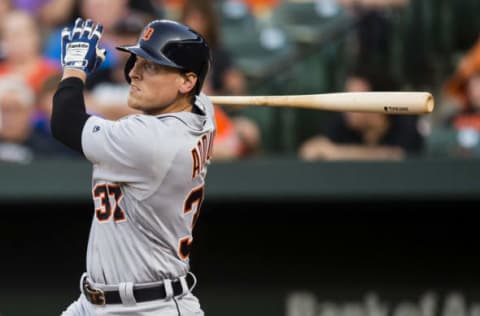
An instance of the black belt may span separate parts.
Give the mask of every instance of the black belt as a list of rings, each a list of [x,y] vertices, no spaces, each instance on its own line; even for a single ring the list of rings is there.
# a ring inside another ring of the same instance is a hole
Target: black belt
[[[115,304],[121,304],[122,300],[118,290],[109,291],[105,291],[91,287],[85,278],[83,281],[83,292],[89,302],[96,305]],[[133,288],[133,295],[136,302],[142,302],[161,299],[165,299],[167,296],[166,289],[163,283],[154,287],[144,288]],[[183,294],[183,289],[179,279],[172,282],[173,296],[177,296]],[[194,282],[191,277],[189,279],[188,274],[186,278],[188,289]]]

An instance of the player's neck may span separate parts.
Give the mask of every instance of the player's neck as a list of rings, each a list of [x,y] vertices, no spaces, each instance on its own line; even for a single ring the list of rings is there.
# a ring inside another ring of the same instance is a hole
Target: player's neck
[[[184,99],[182,98],[171,104],[165,107],[151,111],[145,111],[145,114],[155,115],[159,115],[163,114],[181,112],[191,112],[193,108],[192,104],[189,101],[189,99]]]

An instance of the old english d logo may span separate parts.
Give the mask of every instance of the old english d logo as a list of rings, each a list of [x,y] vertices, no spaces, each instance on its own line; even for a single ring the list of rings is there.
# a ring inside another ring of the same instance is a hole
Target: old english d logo
[[[142,38],[142,40],[147,41],[150,39],[154,32],[154,29],[152,27],[148,27],[144,32]]]

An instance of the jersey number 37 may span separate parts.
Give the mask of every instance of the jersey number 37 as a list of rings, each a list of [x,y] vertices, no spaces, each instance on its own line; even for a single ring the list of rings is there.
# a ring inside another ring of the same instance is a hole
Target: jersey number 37
[[[119,186],[112,184],[101,183],[96,185],[93,190],[94,198],[99,200],[101,207],[95,209],[95,216],[99,222],[104,222],[109,221],[112,217],[115,222],[126,221],[126,216],[124,211],[119,205],[123,195]],[[185,199],[183,207],[182,214],[185,219],[188,215],[192,214],[191,219],[190,232],[189,236],[184,237],[179,240],[178,253],[179,257],[183,260],[186,260],[189,256],[193,240],[191,236],[200,213],[200,209],[204,198],[204,186],[202,185],[192,190]]]

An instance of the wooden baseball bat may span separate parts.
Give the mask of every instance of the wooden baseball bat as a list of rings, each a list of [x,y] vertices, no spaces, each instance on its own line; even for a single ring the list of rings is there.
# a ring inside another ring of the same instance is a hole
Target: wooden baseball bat
[[[213,104],[224,105],[259,106],[285,107],[346,112],[368,112],[392,114],[403,114],[405,115],[429,113],[433,111],[434,105],[434,99],[431,93],[427,92],[346,92],[342,93],[331,93],[304,95],[278,95],[256,96],[208,96]]]

